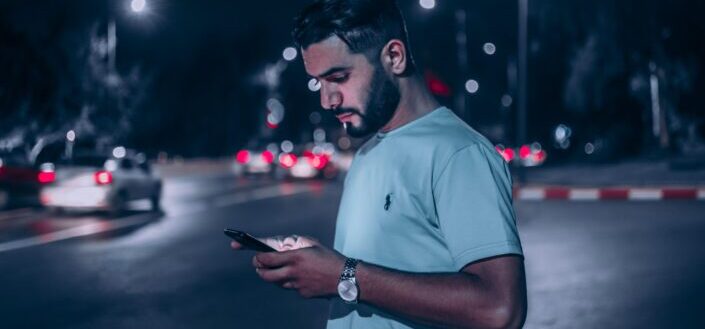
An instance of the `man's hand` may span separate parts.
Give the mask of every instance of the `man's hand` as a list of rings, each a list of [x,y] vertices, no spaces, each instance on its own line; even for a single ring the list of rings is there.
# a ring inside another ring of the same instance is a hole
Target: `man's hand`
[[[337,295],[337,283],[344,266],[345,258],[340,254],[322,245],[314,239],[306,237],[291,236],[284,238],[280,237],[259,239],[280,252],[257,253],[253,258],[252,262],[258,274],[263,280],[277,284],[284,288],[297,290],[302,297],[309,298],[319,297],[324,298]],[[242,248],[237,242],[232,242],[231,246],[235,249]]]
[[[329,297],[337,294],[337,283],[345,261],[344,257],[338,253],[320,245],[276,253],[258,253],[252,260],[258,274],[263,280],[277,284],[285,288],[297,290],[304,298],[321,297]]]

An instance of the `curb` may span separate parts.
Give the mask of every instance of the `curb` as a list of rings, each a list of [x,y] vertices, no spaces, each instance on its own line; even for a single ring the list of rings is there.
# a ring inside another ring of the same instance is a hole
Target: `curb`
[[[558,187],[517,187],[513,189],[513,195],[515,200],[529,201],[554,200],[588,201],[609,200],[651,201],[655,200],[705,200],[705,187],[690,188],[674,187],[659,188],[639,187],[582,188]]]

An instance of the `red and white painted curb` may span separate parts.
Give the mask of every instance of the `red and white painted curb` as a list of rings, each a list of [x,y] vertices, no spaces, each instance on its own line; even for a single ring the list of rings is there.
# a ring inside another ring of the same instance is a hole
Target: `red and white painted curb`
[[[516,187],[513,192],[515,200],[565,200],[586,201],[609,200],[626,200],[641,201],[664,200],[672,200],[676,199],[685,200],[705,200],[705,187],[692,188],[674,187],[657,188],[641,187],[623,187],[593,188],[549,187]]]

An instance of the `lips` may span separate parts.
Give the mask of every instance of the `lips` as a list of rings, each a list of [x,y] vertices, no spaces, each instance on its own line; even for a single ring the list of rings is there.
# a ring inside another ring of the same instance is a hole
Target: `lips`
[[[335,117],[337,117],[339,121],[343,122],[344,121],[350,121],[348,120],[352,117],[353,113],[344,113],[339,115]]]

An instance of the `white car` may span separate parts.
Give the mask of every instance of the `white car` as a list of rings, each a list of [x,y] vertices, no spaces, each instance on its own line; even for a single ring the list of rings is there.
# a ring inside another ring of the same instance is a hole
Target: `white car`
[[[280,176],[298,179],[307,179],[318,178],[333,179],[338,176],[339,170],[331,160],[331,155],[322,153],[317,155],[308,150],[303,152],[299,157],[292,153],[281,153],[278,160],[280,167],[279,171],[281,172]]]
[[[119,158],[107,156],[91,154],[76,156],[69,160],[55,164],[42,164],[42,170],[54,172],[54,179],[43,187],[40,192],[40,200],[42,205],[54,209],[66,209],[107,210],[113,213],[118,213],[128,208],[128,204],[132,201],[146,199],[150,201],[152,209],[156,211],[160,209],[161,188],[162,184],[161,179],[154,174],[149,165],[143,158],[127,155]]]
[[[273,161],[274,163],[275,154],[268,150],[261,151],[261,152],[249,150],[240,150],[236,156],[236,166],[239,167],[239,172],[249,175],[266,174],[270,174],[274,166]]]

